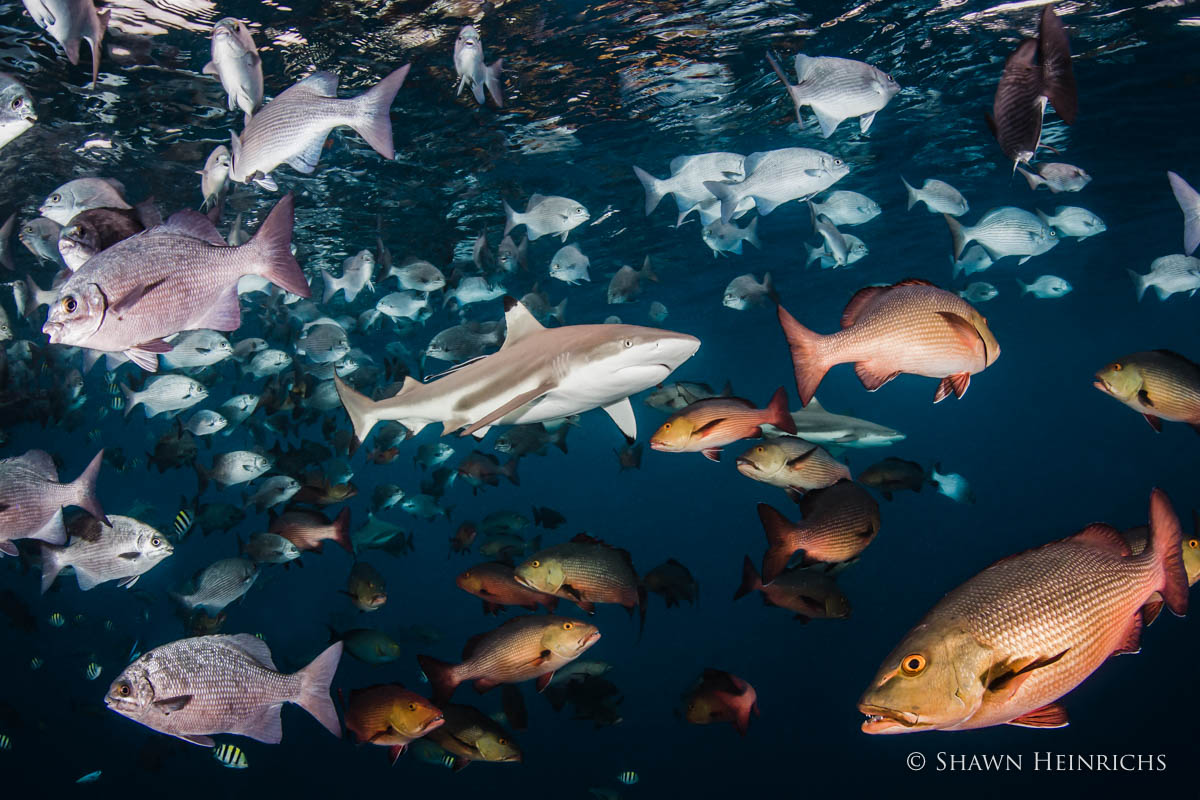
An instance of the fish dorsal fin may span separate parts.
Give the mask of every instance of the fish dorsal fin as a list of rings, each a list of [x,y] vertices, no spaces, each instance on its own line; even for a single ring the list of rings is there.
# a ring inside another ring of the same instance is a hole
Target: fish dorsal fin
[[[504,299],[506,330],[506,338],[500,350],[507,349],[510,345],[529,335],[545,330],[545,329],[525,306],[513,297],[506,295]]]
[[[887,288],[897,288],[907,286],[924,286],[936,288],[940,288],[936,284],[922,279],[913,278],[909,278],[900,281]]]
[[[711,668],[706,668],[703,673],[703,682],[713,689],[734,696],[739,696],[745,692],[744,688],[738,685],[734,677],[729,673]]]
[[[808,405],[806,408],[809,410],[815,410],[822,411],[824,410],[817,397],[813,396],[810,400]]]
[[[1070,541],[1090,545],[1122,557],[1131,555],[1131,550],[1127,542],[1116,529],[1109,525],[1101,523],[1095,523],[1088,526],[1070,538]]]
[[[580,543],[606,545],[607,544],[598,538],[590,536],[589,534],[581,532],[572,538],[570,541],[574,543]]]
[[[843,329],[851,327],[870,303],[879,295],[889,290],[890,287],[869,286],[863,288],[856,292],[847,305],[843,313],[841,323]]]
[[[338,88],[339,78],[336,74],[326,71],[318,71],[298,82],[279,96],[286,94],[294,89],[298,89],[325,97],[336,97]]]
[[[58,473],[52,457],[47,452],[40,450],[31,450],[17,459],[39,475],[51,481],[58,482]]]
[[[221,236],[211,221],[204,215],[190,209],[185,209],[170,216],[166,222],[151,230],[161,233],[170,233],[187,236],[205,241],[211,244],[222,246],[228,246],[227,242]]]
[[[1167,349],[1157,349],[1152,352],[1157,354],[1171,358],[1173,358],[1186,363],[1195,370],[1200,371],[1200,365],[1188,358],[1174,351]]]
[[[476,650],[482,639],[491,632],[485,632],[476,634],[467,639],[465,643],[460,657],[465,661],[470,659]]]
[[[269,647],[266,642],[251,634],[241,634],[222,636],[230,645],[237,648],[250,657],[261,666],[277,672]]]

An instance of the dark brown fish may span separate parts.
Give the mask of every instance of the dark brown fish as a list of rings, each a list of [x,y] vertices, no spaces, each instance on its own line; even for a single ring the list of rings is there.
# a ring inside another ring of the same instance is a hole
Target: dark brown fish
[[[927,473],[920,464],[895,457],[888,457],[870,466],[860,473],[857,480],[864,485],[879,490],[885,499],[889,501],[893,499],[893,491],[910,490],[919,493],[927,480]]]
[[[844,562],[855,558],[872,542],[880,527],[879,507],[871,494],[853,481],[843,480],[830,487],[809,492],[801,499],[799,506],[804,518],[802,522],[793,523],[771,506],[759,503],[758,512],[769,544],[763,560],[763,581],[771,584],[784,570],[794,553],[803,552],[803,564]]]
[[[679,606],[684,599],[691,605],[695,605],[698,600],[699,589],[697,581],[685,566],[672,557],[643,575],[643,584],[647,591],[662,595],[668,608]]]
[[[780,607],[792,611],[796,620],[805,623],[814,618],[844,619],[850,616],[850,605],[848,600],[838,587],[834,578],[817,568],[794,567],[785,571],[766,586],[747,555],[743,561],[742,581],[733,599],[736,600],[754,591],[761,591],[764,605]]]
[[[753,687],[742,679],[727,672],[707,668],[685,697],[685,718],[689,723],[703,725],[718,722],[731,722],[741,736],[747,733],[751,713],[758,716],[757,695]]]

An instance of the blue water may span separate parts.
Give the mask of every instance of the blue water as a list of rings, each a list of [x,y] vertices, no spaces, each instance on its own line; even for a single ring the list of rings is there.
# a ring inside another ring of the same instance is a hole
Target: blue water
[[[643,325],[655,299],[671,311],[661,326],[699,336],[703,347],[673,378],[723,383],[760,405],[782,384],[796,403],[788,350],[769,307],[738,313],[719,305],[724,285],[737,274],[772,272],[787,309],[815,331],[834,331],[846,301],[861,286],[915,277],[952,286],[945,223],[920,209],[906,213],[900,177],[948,179],[970,199],[969,222],[992,206],[1084,205],[1105,220],[1109,231],[1085,242],[1068,241],[1018,269],[1010,259],[977,276],[1001,290],[983,310],[1004,352],[960,400],[931,405],[934,381],[906,376],[868,394],[847,366],[833,368],[817,394],[828,409],[888,424],[908,437],[890,448],[849,453],[854,473],[887,454],[944,467],[968,477],[979,501],[962,506],[928,489],[883,503],[880,536],[838,580],[854,607],[852,619],[801,624],[752,597],[731,603],[744,553],[758,560],[765,542],[753,507],[763,501],[793,513],[781,492],[696,455],[646,452],[641,470],[617,473],[618,430],[597,411],[568,435],[570,453],[522,459],[520,487],[450,488],[451,521],[422,522],[396,509],[381,515],[415,532],[415,554],[364,556],[388,577],[388,605],[366,617],[340,596],[352,559],[336,547],[304,558],[304,570],[269,570],[229,616],[224,632],[262,632],[282,669],[298,669],[327,644],[328,627],[433,625],[443,636],[436,644],[405,643],[401,660],[375,668],[345,657],[334,687],[398,681],[422,692],[415,654],[453,659],[467,637],[496,625],[452,580],[479,556],[446,558],[446,541],[461,520],[548,504],[569,519],[547,542],[584,531],[630,550],[640,573],[674,556],[700,581],[700,606],[666,610],[653,596],[642,641],[622,609],[602,605],[594,618],[604,637],[586,656],[607,661],[624,697],[621,724],[602,730],[554,711],[525,685],[531,728],[520,735],[524,765],[477,764],[458,774],[406,758],[389,768],[383,749],[338,742],[295,706],[284,708],[284,742],[276,747],[233,737],[252,764],[244,773],[221,769],[205,749],[179,744],[104,709],[103,694],[136,640],[144,650],[184,635],[166,594],[268,521],[253,514],[231,534],[192,535],[135,587],[146,599],[107,585],[84,595],[69,578],[39,597],[37,570],[0,560],[0,589],[15,592],[38,621],[32,635],[0,625],[0,728],[14,743],[0,758],[5,791],[62,796],[82,774],[103,769],[101,781],[77,791],[211,796],[378,794],[588,797],[589,786],[617,789],[622,797],[1006,792],[1034,787],[1073,797],[1116,786],[1152,791],[1187,786],[1200,749],[1190,717],[1196,704],[1197,621],[1166,616],[1144,634],[1142,654],[1111,660],[1065,699],[1072,725],[1052,731],[1006,728],[874,738],[860,732],[856,701],[890,648],[945,593],[996,560],[1103,520],[1122,528],[1144,523],[1150,488],[1165,487],[1182,515],[1199,503],[1196,434],[1170,422],[1161,435],[1090,384],[1094,371],[1127,352],[1165,347],[1199,359],[1194,299],[1136,300],[1126,272],[1181,249],[1181,218],[1164,172],[1200,180],[1196,146],[1200,69],[1194,8],[1073,2],[1058,9],[1071,31],[1081,112],[1073,128],[1048,115],[1045,139],[1095,178],[1081,194],[1052,197],[1014,177],[983,123],[1005,55],[1036,28],[1037,8],[990,9],[986,3],[787,3],[781,2],[513,3],[207,3],[194,1],[129,8],[117,2],[96,92],[15,3],[0,11],[0,63],[30,88],[40,122],[0,153],[0,195],[24,222],[52,189],[74,176],[101,174],[123,180],[131,200],[153,196],[167,212],[200,205],[196,175],[208,152],[242,124],[214,79],[201,75],[212,21],[231,14],[253,22],[270,97],[316,68],[338,71],[346,97],[406,62],[414,66],[391,111],[398,159],[386,164],[349,130],[336,131],[313,176],[277,169],[280,188],[297,192],[296,256],[311,276],[382,238],[397,260],[416,254],[447,270],[482,229],[498,244],[504,199],[517,206],[534,192],[571,196],[608,220],[570,235],[592,259],[593,283],[567,288],[545,274],[557,242],[531,242],[530,269],[505,284],[518,297],[538,282],[553,303],[568,297],[567,323],[599,322],[610,313]],[[675,155],[724,149],[744,153],[789,146],[814,146],[844,158],[853,170],[836,188],[864,192],[884,206],[883,216],[855,230],[872,252],[849,270],[804,270],[801,241],[812,237],[805,208],[793,202],[759,221],[763,250],[714,260],[693,222],[676,230],[669,200],[647,219],[632,164],[662,176]],[[904,88],[863,137],[851,121],[823,141],[811,120],[803,131],[764,57],[767,50],[856,57],[887,69]],[[62,477],[74,478],[101,444],[141,455],[172,423],[110,413],[102,367],[91,372],[79,426],[4,421],[4,457],[39,447],[63,457]],[[710,665],[754,684],[762,712],[743,739],[728,726],[689,727],[673,715],[681,693]],[[99,495],[110,514],[143,499],[163,529],[196,486],[193,471],[104,468]],[[488,60],[505,57],[507,106],[500,111],[455,94],[451,50],[460,25],[479,26]],[[1164,755],[1166,771],[1134,774],[1033,772],[1034,753]],[[420,485],[411,453],[437,435],[429,428],[384,467],[353,458],[358,495],[349,502],[355,526],[365,518],[375,484]],[[662,279],[632,305],[605,305],[608,275],[650,254]],[[937,773],[937,755],[1023,754],[1025,771],[990,775]],[[1014,279],[1059,274],[1076,288],[1059,301],[1021,297]],[[244,185],[233,194],[222,231],[238,209],[260,221],[277,197]],[[225,365],[203,408],[262,386]],[[404,339],[414,353],[458,316],[441,311]],[[47,285],[52,274],[15,242],[16,273]],[[257,297],[244,302],[241,337],[261,334]],[[462,689],[455,699],[496,712],[500,696]],[[643,442],[664,417],[635,398]],[[392,333],[351,338],[380,360]],[[256,444],[245,430],[217,440],[217,450]],[[469,308],[468,319],[498,319],[498,301]],[[54,612],[86,618],[56,630],[46,620]],[[14,333],[41,346],[40,319]],[[212,489],[203,498],[238,503],[240,491]],[[82,673],[93,653],[105,672],[92,683]],[[146,747],[167,748],[157,771],[147,767]],[[929,758],[920,775],[905,766],[913,750]],[[73,365],[55,363],[41,379],[48,385]],[[321,437],[319,419],[288,436]],[[642,781],[623,788],[615,776],[632,768]],[[454,465],[473,445],[456,439]],[[135,54],[118,62],[113,45]]]

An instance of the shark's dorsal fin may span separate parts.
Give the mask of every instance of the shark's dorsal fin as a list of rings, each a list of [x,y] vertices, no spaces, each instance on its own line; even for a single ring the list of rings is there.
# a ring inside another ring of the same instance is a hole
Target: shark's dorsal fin
[[[522,303],[507,294],[503,299],[505,309],[506,337],[501,350],[508,348],[511,344],[531,334],[544,330],[544,328]]]

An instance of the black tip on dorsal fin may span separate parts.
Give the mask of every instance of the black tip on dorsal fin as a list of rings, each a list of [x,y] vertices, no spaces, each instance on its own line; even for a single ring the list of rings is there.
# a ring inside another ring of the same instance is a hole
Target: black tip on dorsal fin
[[[513,296],[505,294],[502,300],[505,313],[506,313],[516,306],[518,302]]]

